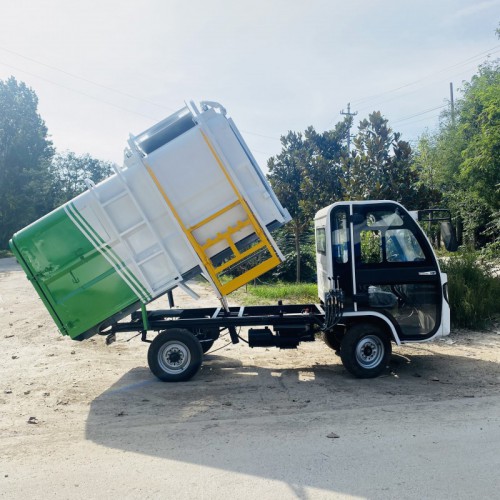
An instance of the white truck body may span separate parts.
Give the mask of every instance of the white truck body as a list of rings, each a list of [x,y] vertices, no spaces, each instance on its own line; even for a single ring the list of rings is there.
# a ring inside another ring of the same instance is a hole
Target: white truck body
[[[218,262],[211,267],[211,259],[218,255],[227,262],[224,252],[233,254],[239,243],[251,238],[253,244],[260,230],[266,245],[263,249],[275,254],[272,267],[284,259],[268,229],[278,227],[291,219],[288,212],[282,207],[246,146],[233,121],[225,116],[225,110],[219,106],[208,106],[201,112],[192,104],[138,135],[130,137],[129,147],[125,152],[124,166],[116,171],[115,175],[78,196],[65,210],[79,228],[92,242],[112,250],[105,254],[118,273],[122,274],[143,302],[147,302],[175,286],[185,287],[183,275],[191,279],[194,268],[204,274],[220,296],[229,292],[217,278]],[[132,280],[122,270],[124,265],[137,280]]]

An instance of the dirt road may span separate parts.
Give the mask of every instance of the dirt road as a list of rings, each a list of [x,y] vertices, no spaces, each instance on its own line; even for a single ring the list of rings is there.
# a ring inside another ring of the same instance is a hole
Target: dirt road
[[[251,349],[244,345],[230,345],[206,357],[201,372],[189,382],[176,384],[159,383],[150,373],[146,361],[147,345],[127,334],[108,347],[100,336],[79,344],[61,336],[28,281],[13,259],[0,259],[0,498],[208,498],[230,499],[271,498],[492,498],[498,496],[500,461],[500,332],[455,332],[446,341],[395,348],[389,372],[376,380],[356,380],[344,370],[338,357],[321,342],[300,345],[299,350]],[[180,306],[197,306],[188,296],[175,292],[175,301]],[[202,304],[214,304],[211,294],[198,287]],[[226,345],[222,338],[213,349]]]

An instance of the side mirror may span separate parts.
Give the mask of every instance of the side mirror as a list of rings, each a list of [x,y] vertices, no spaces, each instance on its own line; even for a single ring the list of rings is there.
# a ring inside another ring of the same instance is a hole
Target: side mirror
[[[440,223],[441,229],[441,235],[446,249],[450,252],[455,252],[458,248],[458,244],[453,226],[450,221],[444,221]]]

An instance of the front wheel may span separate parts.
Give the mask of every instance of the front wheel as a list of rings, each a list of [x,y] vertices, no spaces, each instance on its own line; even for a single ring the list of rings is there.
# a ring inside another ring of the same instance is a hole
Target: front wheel
[[[362,324],[357,324],[350,327],[342,340],[340,354],[343,365],[350,373],[359,378],[373,378],[379,376],[386,368],[389,362],[391,351],[391,343],[387,334],[380,327],[367,323]]]
[[[336,334],[336,332],[332,331],[326,331],[322,333],[322,337],[324,342],[329,348],[333,350],[337,353],[339,352],[341,347],[341,343]]]
[[[181,329],[172,329],[159,333],[150,345],[148,352],[148,362],[151,372],[162,381],[175,382],[188,380],[194,376],[201,367],[203,354],[201,345],[197,338],[189,331]]]

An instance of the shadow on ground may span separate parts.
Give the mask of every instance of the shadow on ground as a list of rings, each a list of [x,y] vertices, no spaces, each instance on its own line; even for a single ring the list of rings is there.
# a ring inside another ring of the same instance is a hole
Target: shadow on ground
[[[342,470],[342,447],[350,445],[345,439],[332,450],[332,439],[325,439],[325,425],[334,430],[344,424],[350,410],[367,409],[358,433],[373,436],[371,414],[388,419],[400,419],[402,414],[417,413],[419,404],[452,399],[459,401],[496,393],[500,390],[497,364],[459,356],[417,354],[407,357],[393,353],[390,370],[384,376],[371,380],[358,380],[350,376],[340,364],[299,367],[292,369],[270,369],[257,366],[243,366],[236,359],[207,354],[201,372],[189,382],[170,384],[157,381],[146,368],[134,368],[92,402],[86,426],[86,438],[103,446],[282,481],[286,471],[294,470],[295,480],[288,483],[296,496],[303,497],[301,485],[337,491],[336,474],[354,473]],[[351,494],[367,494],[357,488],[354,480]]]

